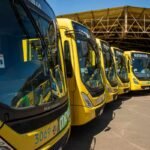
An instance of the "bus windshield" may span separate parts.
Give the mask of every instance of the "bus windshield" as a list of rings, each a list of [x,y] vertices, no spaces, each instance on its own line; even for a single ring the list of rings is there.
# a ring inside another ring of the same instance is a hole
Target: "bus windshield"
[[[112,86],[117,86],[117,80],[116,76],[115,65],[113,60],[113,56],[111,52],[110,45],[107,43],[103,41],[101,41],[101,46],[104,59],[105,70],[106,76],[108,80]]]
[[[16,109],[34,107],[45,104],[56,105],[57,99],[63,96],[65,92],[64,89],[64,80],[62,76],[61,66],[60,59],[58,51],[58,41],[56,37],[55,25],[53,19],[49,17],[49,20],[45,19],[38,14],[32,12],[32,18],[34,18],[38,28],[39,28],[39,32],[35,28],[33,25],[33,21],[29,18],[26,12],[18,1],[2,0],[0,2],[0,17],[1,21],[0,26],[0,85],[0,104],[2,104]],[[41,31],[41,37],[38,36]],[[45,47],[43,47],[44,42],[45,40]]]
[[[115,57],[116,63],[117,74],[122,82],[128,82],[128,80],[129,82],[127,69],[125,57],[123,54],[123,51],[121,51],[117,49],[114,48]]]
[[[150,54],[142,53],[132,53],[132,68],[133,72],[138,79],[145,80],[150,80]]]
[[[89,30],[85,27],[79,24],[73,22],[73,25],[76,37],[76,41],[78,54],[78,58],[80,67],[80,72],[82,81],[89,90],[89,91],[94,89],[98,89],[102,90],[104,88],[103,86],[101,74],[101,68],[99,64],[99,55],[97,54],[96,43],[93,39],[93,38]],[[90,59],[90,54],[93,53],[95,54],[95,65],[92,65],[92,63]],[[85,34],[87,38],[83,38],[85,37],[81,35],[83,34],[78,34],[78,32],[84,33],[84,36]]]

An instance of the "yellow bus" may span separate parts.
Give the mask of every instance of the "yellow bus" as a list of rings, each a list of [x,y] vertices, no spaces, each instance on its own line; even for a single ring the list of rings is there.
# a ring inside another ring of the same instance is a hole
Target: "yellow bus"
[[[126,51],[125,54],[127,60],[128,66],[128,72],[131,85],[130,84],[131,88],[131,91],[144,90],[150,90],[150,53],[138,51],[133,50],[131,51]]]
[[[62,40],[62,44],[64,48],[64,54],[67,73],[68,84],[71,103],[72,125],[81,125],[85,124],[100,115],[103,111],[104,106],[105,102],[104,97],[104,88],[103,81],[101,75],[101,69],[99,61],[98,49],[96,47],[96,42],[94,38],[89,29],[81,24],[76,22],[69,19],[62,18],[58,18],[57,20]]]
[[[69,136],[71,123],[70,114],[70,106],[65,76],[64,63],[60,38],[56,22],[56,18],[51,8],[45,0],[0,0],[0,16],[1,20],[0,29],[0,149],[19,150],[48,149],[61,149],[67,141]]]
[[[116,47],[111,47],[112,52],[114,57],[115,65],[117,75],[118,85],[118,92],[119,96],[121,94],[128,93],[130,90],[130,84],[128,76],[127,63],[126,59],[125,58],[124,51]]]
[[[101,57],[102,70],[103,76],[104,81],[106,89],[105,90],[105,95],[106,103],[112,102],[113,101],[117,99],[118,95],[118,85],[117,78],[116,74],[115,65],[112,52],[109,43],[105,41],[100,39],[96,39],[99,50]]]

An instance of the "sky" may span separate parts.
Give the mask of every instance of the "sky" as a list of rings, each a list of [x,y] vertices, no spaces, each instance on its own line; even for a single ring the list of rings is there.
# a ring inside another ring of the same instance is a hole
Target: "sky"
[[[60,15],[63,14],[79,12],[92,10],[108,8],[122,6],[128,5],[133,6],[143,7],[150,8],[150,0],[47,0],[53,9],[56,15]]]

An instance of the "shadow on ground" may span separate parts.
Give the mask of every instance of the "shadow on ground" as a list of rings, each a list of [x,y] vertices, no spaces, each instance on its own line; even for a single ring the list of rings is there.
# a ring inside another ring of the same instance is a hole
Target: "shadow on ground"
[[[130,92],[131,95],[135,97],[143,96],[150,95],[150,90],[147,90],[143,91],[134,91]]]
[[[89,123],[83,126],[77,127],[72,127],[71,135],[69,140],[68,143],[64,149],[65,150],[94,150],[94,146],[96,145],[96,138],[93,137],[103,131],[105,132],[109,132],[110,129],[111,131],[111,127],[109,127],[109,123],[115,118],[115,114],[114,110],[119,109],[121,109],[121,105],[123,102],[124,101],[128,100],[131,98],[131,94],[127,94],[129,95],[124,95],[119,97],[118,100],[115,101],[111,103],[106,106],[103,115],[98,118],[97,118]]]

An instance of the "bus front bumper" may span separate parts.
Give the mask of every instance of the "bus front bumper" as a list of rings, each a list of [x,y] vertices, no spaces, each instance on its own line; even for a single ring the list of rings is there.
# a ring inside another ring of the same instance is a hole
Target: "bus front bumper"
[[[105,99],[106,97],[106,103],[109,103],[113,101],[117,100],[118,96],[118,92],[116,93],[106,93]]]
[[[95,107],[90,108],[82,106],[72,106],[73,117],[72,118],[72,125],[74,126],[78,126],[83,125],[91,121],[97,117],[102,115],[104,109],[105,103],[105,101],[99,105]]]
[[[150,90],[150,85],[149,84],[147,85],[142,84],[136,85],[137,84],[132,84],[131,87],[131,91],[138,91],[142,90],[140,91],[145,90]]]
[[[4,139],[12,149],[13,150],[17,149],[26,150],[26,149],[31,150],[36,149],[40,150],[59,149],[63,148],[66,143],[67,143],[70,133],[71,122],[67,122],[69,123],[55,136],[51,139],[47,141],[43,142],[37,147],[36,147],[34,142],[33,144],[34,139],[32,137],[30,140],[30,136],[31,136],[37,132],[36,130],[31,133],[23,134],[19,134],[10,129],[7,125],[4,125],[0,131],[0,138]],[[41,136],[40,138],[45,137],[46,139],[46,135],[44,133],[40,132]],[[54,132],[52,129],[50,132]],[[1,150],[1,145],[0,148]]]
[[[70,134],[70,128],[69,127],[64,130],[66,131],[62,131],[62,134],[61,132],[59,136],[58,134],[59,138],[58,136],[59,140],[57,139],[58,140],[54,139],[50,142],[52,143],[50,144],[48,144],[41,148],[41,150],[44,150],[42,149],[47,150],[57,150],[61,149],[59,150],[63,149],[67,142],[69,138]],[[50,145],[53,145],[51,148]]]
[[[126,87],[119,87],[118,90],[118,95],[123,95],[121,94],[129,93],[130,89],[129,87],[124,88]]]

